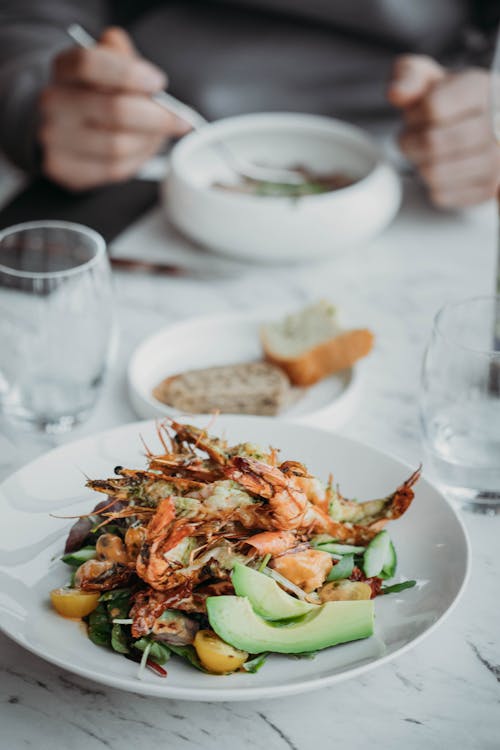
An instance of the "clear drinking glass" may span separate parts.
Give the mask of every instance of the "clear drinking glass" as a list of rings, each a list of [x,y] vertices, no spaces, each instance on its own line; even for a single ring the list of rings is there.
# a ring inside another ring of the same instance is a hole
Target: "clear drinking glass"
[[[107,368],[113,324],[111,274],[103,238],[96,232],[82,225],[56,221],[40,221],[17,225],[0,232],[0,411],[16,423],[48,432],[63,432],[86,418],[95,403]]]
[[[490,514],[500,513],[500,352],[495,347],[495,334],[500,324],[500,297],[478,297],[445,306],[436,316],[431,339],[424,358],[421,388],[420,412],[423,437],[427,455],[427,469],[449,498],[469,509]]]
[[[500,143],[500,28],[499,26],[494,54],[491,67],[491,107],[492,123],[494,135],[497,141]]]
[[[490,93],[491,105],[492,125],[493,135],[500,148],[500,27],[499,27],[494,55],[492,63],[490,80],[491,84]],[[495,284],[496,288],[496,294],[500,296],[500,227],[499,225],[497,239],[497,259]],[[498,215],[500,219],[500,180],[497,189],[497,197]],[[500,349],[500,331],[496,340],[496,349]]]

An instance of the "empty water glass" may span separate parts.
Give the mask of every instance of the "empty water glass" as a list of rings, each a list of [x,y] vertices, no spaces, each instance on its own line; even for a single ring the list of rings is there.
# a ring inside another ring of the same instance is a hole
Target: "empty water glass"
[[[475,511],[492,514],[500,512],[500,346],[500,297],[479,297],[445,306],[436,317],[430,342],[424,358],[422,377],[420,409],[423,437],[427,455],[427,469],[449,498],[462,506]]]
[[[69,429],[86,418],[96,401],[107,368],[113,324],[111,274],[104,240],[98,233],[82,225],[55,221],[40,221],[17,225],[0,232],[0,411],[17,424],[49,432],[59,432]]]

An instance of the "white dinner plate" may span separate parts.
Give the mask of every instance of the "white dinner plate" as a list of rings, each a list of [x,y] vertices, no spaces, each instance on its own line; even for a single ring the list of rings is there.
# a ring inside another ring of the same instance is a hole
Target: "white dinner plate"
[[[415,645],[444,619],[458,599],[467,577],[469,552],[465,530],[454,511],[437,490],[423,478],[417,485],[415,501],[403,517],[388,526],[398,553],[398,579],[416,578],[419,586],[403,592],[375,599],[375,634],[371,638],[331,648],[320,653],[312,660],[273,655],[257,674],[238,673],[222,677],[201,673],[174,656],[168,664],[168,676],[165,680],[147,671],[143,681],[137,679],[137,664],[88,641],[83,624],[61,618],[50,608],[48,591],[67,582],[69,569],[58,560],[71,522],[50,516],[82,514],[93,508],[97,496],[83,487],[86,475],[97,479],[113,475],[114,466],[142,467],[145,463],[140,435],[152,449],[159,447],[154,422],[143,422],[126,425],[59,448],[39,458],[6,480],[0,487],[2,522],[0,529],[0,629],[31,652],[67,670],[106,685],[143,694],[169,698],[214,701],[250,700],[289,695],[327,686],[379,666]],[[248,441],[281,447],[281,456],[304,461],[313,473],[326,479],[331,471],[345,494],[362,500],[390,494],[414,469],[375,449],[311,427],[268,418],[231,416],[218,418],[216,428],[232,442]],[[200,425],[206,424],[206,417],[196,421]]]
[[[128,367],[128,387],[130,400],[136,414],[143,419],[168,416],[177,418],[181,412],[158,401],[152,394],[153,389],[166,377],[192,369],[255,361],[263,358],[259,335],[260,326],[267,321],[281,316],[271,309],[267,315],[261,311],[257,313],[225,314],[196,317],[167,326],[149,337],[135,350]],[[308,388],[294,388],[290,405],[277,416],[297,421],[319,424],[330,429],[339,428],[350,416],[359,394],[359,377],[357,369],[353,367],[331,376]]]

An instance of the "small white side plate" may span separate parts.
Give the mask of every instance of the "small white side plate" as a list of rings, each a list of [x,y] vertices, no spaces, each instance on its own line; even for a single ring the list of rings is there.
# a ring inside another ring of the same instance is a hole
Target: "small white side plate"
[[[198,317],[168,326],[148,338],[135,350],[128,367],[128,386],[131,403],[138,416],[143,418],[164,417],[179,417],[179,411],[160,402],[153,396],[152,391],[164,378],[187,370],[252,361],[262,359],[262,350],[259,338],[259,327],[273,315],[265,317],[261,314],[228,314]],[[340,427],[349,417],[355,404],[359,390],[359,380],[354,367],[325,379],[308,389],[294,389],[293,403],[278,416],[306,423],[312,422],[332,429]]]

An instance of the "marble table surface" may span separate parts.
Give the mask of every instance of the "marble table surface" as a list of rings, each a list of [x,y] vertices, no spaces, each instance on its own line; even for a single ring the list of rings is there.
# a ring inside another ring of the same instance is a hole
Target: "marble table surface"
[[[463,514],[472,544],[472,574],[464,597],[448,619],[413,651],[363,676],[314,693],[271,701],[230,704],[203,704],[147,698],[106,688],[47,664],[0,634],[0,747],[9,750],[21,748],[86,750],[166,747],[175,750],[183,748],[297,750],[320,747],[367,748],[373,750],[456,747],[481,750],[500,748],[500,619],[497,545],[500,531],[500,518]],[[176,279],[115,273],[115,289],[120,335],[118,351],[100,402],[90,420],[68,437],[55,439],[36,438],[14,432],[3,423],[0,434],[0,472],[2,477],[50,446],[136,419],[127,400],[124,369],[132,351],[146,335],[177,319],[207,313],[254,309],[271,304],[294,307],[323,296],[337,303],[350,323],[371,326],[378,337],[374,353],[360,366],[362,387],[354,412],[340,431],[418,464],[421,455],[416,408],[421,357],[434,315],[443,302],[470,295],[492,292],[494,274],[496,235],[494,208],[490,204],[461,214],[439,213],[429,207],[419,186],[408,179],[402,209],[392,227],[374,242],[330,262],[283,268],[251,266],[229,263],[189,247],[167,229],[160,209],[151,213],[114,243],[113,252],[169,258],[212,270],[210,276]]]

